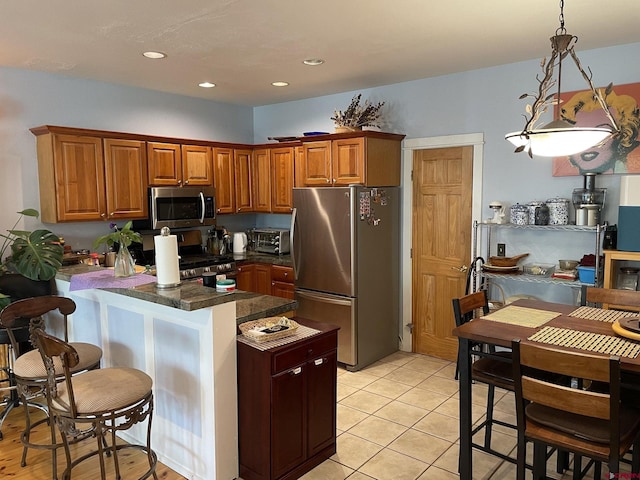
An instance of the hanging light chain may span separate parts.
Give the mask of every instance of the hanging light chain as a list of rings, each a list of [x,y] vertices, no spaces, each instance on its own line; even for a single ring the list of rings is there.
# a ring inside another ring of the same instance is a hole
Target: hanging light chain
[[[564,5],[564,0],[560,0],[560,11],[559,18],[560,26],[558,30],[560,32],[565,33],[566,31],[564,24],[564,11],[563,13]]]

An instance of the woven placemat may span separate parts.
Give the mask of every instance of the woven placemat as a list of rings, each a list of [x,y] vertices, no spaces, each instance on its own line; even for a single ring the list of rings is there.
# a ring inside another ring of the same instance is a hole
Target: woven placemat
[[[560,313],[546,310],[540,310],[531,308],[509,305],[482,317],[483,320],[488,320],[522,326],[532,328],[536,328],[561,315]]]
[[[604,309],[586,306],[582,306],[570,313],[569,316],[600,321],[611,323],[621,318],[638,316],[638,312],[633,312],[609,309]]]
[[[238,335],[237,338],[239,342],[249,345],[259,350],[263,351],[284,345],[321,333],[320,331],[306,326],[300,325],[296,333],[292,335],[279,339],[271,341],[258,343],[242,335]]]
[[[528,340],[548,344],[579,349],[595,353],[600,353],[629,358],[636,358],[640,353],[640,343],[624,339],[609,335],[586,332],[563,328],[551,327],[544,327],[536,333],[527,338]]]

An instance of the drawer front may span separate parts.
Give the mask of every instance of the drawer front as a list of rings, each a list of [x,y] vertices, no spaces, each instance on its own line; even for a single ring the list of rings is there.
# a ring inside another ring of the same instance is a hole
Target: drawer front
[[[326,335],[306,341],[296,342],[292,346],[273,355],[272,374],[276,374],[299,365],[311,359],[336,349],[336,332],[332,332]]]
[[[293,268],[291,267],[282,266],[276,265],[271,266],[271,280],[276,281],[288,283],[294,283],[293,272]]]

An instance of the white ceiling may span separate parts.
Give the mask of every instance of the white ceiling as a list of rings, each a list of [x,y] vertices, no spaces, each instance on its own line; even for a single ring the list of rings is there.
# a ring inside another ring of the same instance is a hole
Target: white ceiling
[[[256,106],[366,88],[526,60],[541,59],[550,54],[549,38],[559,25],[559,0],[122,0],[1,0],[0,13],[0,65],[123,84],[236,104]],[[640,0],[565,0],[565,29],[580,38],[575,51],[640,42]],[[167,53],[164,60],[147,60],[140,54],[149,49]],[[327,63],[314,67],[303,65],[304,58],[323,58]],[[206,90],[196,85],[206,80],[218,85]],[[291,85],[280,89],[270,85],[274,81],[287,81]]]

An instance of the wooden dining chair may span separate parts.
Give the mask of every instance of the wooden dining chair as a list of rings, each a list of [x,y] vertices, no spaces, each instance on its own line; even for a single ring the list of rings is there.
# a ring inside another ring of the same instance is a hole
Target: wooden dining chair
[[[537,480],[546,479],[546,452],[548,446],[572,453],[578,461],[583,455],[594,461],[608,463],[609,473],[619,473],[620,458],[633,446],[632,470],[636,474],[640,468],[640,457],[637,446],[640,439],[640,410],[622,405],[620,401],[620,359],[615,357],[563,350],[514,340],[512,344],[514,381],[518,434],[517,461],[517,480],[524,480],[525,474],[526,442],[531,440],[534,444],[533,479]],[[608,390],[601,392],[573,388],[548,381],[555,375],[574,377],[609,385]],[[584,472],[574,472],[574,478],[580,478]],[[600,472],[596,471],[594,478],[599,480]],[[547,372],[542,379],[538,372]],[[579,460],[577,470],[582,469]]]
[[[594,287],[583,285],[581,288],[581,306],[595,306],[601,308],[636,311],[640,311],[640,291],[636,291],[604,288]]]
[[[496,424],[516,429],[516,426],[494,418],[493,412],[496,386],[509,391],[514,390],[511,363],[511,351],[496,352],[495,347],[476,342],[472,344],[474,359],[471,374],[472,380],[486,384],[488,388],[485,420],[476,426],[472,431],[472,436],[484,428],[484,444],[472,443],[472,446],[481,450],[509,461],[513,461],[513,459],[491,448],[492,424]],[[486,289],[460,298],[453,298],[452,303],[456,326],[460,326],[472,320],[479,311],[483,316],[489,313],[488,299]],[[456,379],[461,359],[458,357],[456,368]],[[485,356],[484,349],[492,356]]]

